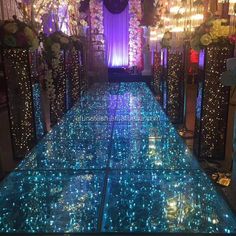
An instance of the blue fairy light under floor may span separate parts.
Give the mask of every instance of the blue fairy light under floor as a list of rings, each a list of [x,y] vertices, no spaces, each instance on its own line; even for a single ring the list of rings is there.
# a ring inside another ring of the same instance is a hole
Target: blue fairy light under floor
[[[166,116],[148,88],[144,83],[132,83],[94,85],[54,128],[25,158],[20,164],[0,185],[0,235],[11,233],[35,234],[54,233],[105,233],[109,232],[128,233],[179,233],[188,235],[192,233],[236,233],[236,217],[212,183],[200,168],[196,160]]]

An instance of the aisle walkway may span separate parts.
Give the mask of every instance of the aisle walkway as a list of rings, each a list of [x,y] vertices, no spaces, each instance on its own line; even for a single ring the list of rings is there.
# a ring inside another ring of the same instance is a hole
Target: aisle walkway
[[[120,83],[93,87],[77,106],[72,109],[64,118],[25,159],[16,170],[7,177],[0,187],[0,235],[6,232],[83,233],[102,232],[143,232],[148,233],[169,232],[226,233],[236,232],[236,219],[222,198],[215,190],[214,186],[202,171],[177,133],[144,83]]]

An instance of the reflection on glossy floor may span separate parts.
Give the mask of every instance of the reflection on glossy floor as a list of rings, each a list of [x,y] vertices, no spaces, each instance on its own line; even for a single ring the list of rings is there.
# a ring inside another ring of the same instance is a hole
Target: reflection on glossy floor
[[[95,86],[83,97],[79,104],[66,114],[62,121],[38,144],[13,173],[9,175],[1,185],[0,190],[0,234],[11,232],[35,233],[40,232],[50,233],[121,232],[165,232],[206,233],[236,233],[236,218],[222,198],[216,191],[212,183],[200,169],[197,163],[188,149],[177,133],[144,83],[123,83]]]

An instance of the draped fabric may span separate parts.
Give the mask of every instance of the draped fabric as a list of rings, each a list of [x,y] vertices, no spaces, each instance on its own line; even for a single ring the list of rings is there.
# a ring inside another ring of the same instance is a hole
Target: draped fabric
[[[128,4],[128,0],[104,0],[104,4],[109,11],[114,14],[118,14],[124,11]]]
[[[104,31],[106,43],[106,51],[107,61],[108,67],[119,67],[128,66],[128,54],[129,34],[129,12],[128,5],[124,10],[124,11],[119,14],[112,14],[104,5]]]

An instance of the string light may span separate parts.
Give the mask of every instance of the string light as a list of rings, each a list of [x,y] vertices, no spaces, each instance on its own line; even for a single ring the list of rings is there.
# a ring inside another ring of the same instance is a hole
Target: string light
[[[43,20],[41,19],[47,15],[51,15],[55,16],[52,22],[55,24],[55,28],[62,31],[68,33],[66,34],[70,34],[70,27],[73,27],[67,24],[72,22],[72,18],[75,17],[79,20],[79,12],[77,7],[78,7],[81,1],[82,0],[34,0],[34,2],[32,6],[31,3],[18,4],[19,9],[23,12],[22,13],[25,23],[26,22],[33,26],[36,30],[36,31],[41,29],[43,24]],[[76,26],[78,26],[77,21],[75,22]]]
[[[220,82],[219,78],[222,73],[226,68],[226,60],[233,56],[233,46],[227,44],[220,47],[218,46],[208,46],[203,55],[203,50],[200,57],[204,55],[204,59],[206,62],[205,75],[202,77],[204,85],[204,91],[201,83],[199,87],[197,109],[197,114],[196,131],[197,137],[194,144],[195,150],[199,158],[210,158],[223,159],[225,154],[225,135],[227,127],[227,117],[229,98],[229,88],[224,87]],[[204,98],[202,95],[204,92]],[[200,124],[202,128],[200,130]]]
[[[160,103],[163,101],[161,101],[162,99],[160,95],[161,93],[161,84],[162,68],[163,70],[161,63],[161,54],[158,50],[157,52],[154,52],[154,57],[153,74],[154,78],[153,79],[154,83],[153,81],[153,86],[155,90],[156,94],[158,94],[158,96],[157,98]]]
[[[159,21],[158,26],[160,27],[153,27],[151,28],[151,32],[155,32],[157,33],[155,37],[152,37],[152,41],[157,41],[161,38],[156,36],[158,35],[163,35],[165,31],[169,31],[175,33],[176,38],[184,38],[186,33],[194,31],[195,27],[199,26],[203,21],[204,19],[204,14],[203,16],[204,8],[203,3],[196,1],[191,1],[187,0],[187,1],[176,0],[171,2],[167,1],[165,2],[164,6],[161,7],[163,10],[160,16],[159,17]],[[161,9],[157,9],[158,13]]]
[[[52,76],[54,86],[55,88],[55,99],[50,100],[50,110],[51,124],[53,125],[57,123],[62,117],[66,110],[66,78],[67,78],[65,70],[65,59],[64,55],[65,51],[61,51],[60,53],[59,64],[53,70],[53,78]]]
[[[31,81],[29,67],[29,51],[24,49],[4,49],[3,52],[5,67],[6,77],[11,79],[6,81],[8,81],[8,98],[9,102],[10,122],[11,131],[13,146],[14,154],[16,158],[21,158],[32,148],[35,143],[36,139],[35,134],[36,131],[34,125],[34,112],[32,98],[32,94]]]
[[[79,54],[78,50],[73,49],[70,55],[68,55],[72,57],[67,59],[70,59],[70,65],[71,71],[70,69],[72,76],[70,77],[71,83],[71,96],[72,102],[71,100],[72,105],[75,104],[76,100],[77,102],[80,96],[80,80],[81,80],[79,68],[80,66],[79,58]]]
[[[183,112],[181,108],[184,101],[182,100],[184,99],[183,94],[183,78],[181,78],[182,73],[183,69],[183,56],[182,52],[168,50],[168,51],[169,52],[164,54],[163,60],[167,61],[167,67],[168,69],[166,73],[165,78],[166,87],[164,91],[168,88],[168,92],[165,99],[166,103],[164,106],[168,115],[170,119],[173,123],[181,123],[183,118]],[[156,83],[160,84],[160,80]],[[158,91],[161,91],[160,87]],[[161,67],[159,70],[163,69]],[[161,72],[158,73],[161,74]]]

